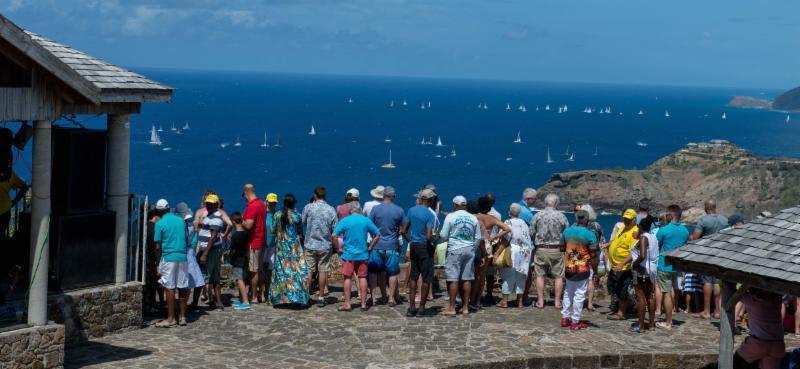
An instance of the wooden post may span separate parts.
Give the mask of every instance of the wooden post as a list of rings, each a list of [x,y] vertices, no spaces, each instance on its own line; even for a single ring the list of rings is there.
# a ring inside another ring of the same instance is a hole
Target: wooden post
[[[719,350],[718,369],[733,369],[734,344],[735,314],[734,312],[735,308],[734,296],[736,292],[736,284],[731,282],[723,281],[721,288],[721,301],[720,305],[723,307],[720,312],[720,331]]]

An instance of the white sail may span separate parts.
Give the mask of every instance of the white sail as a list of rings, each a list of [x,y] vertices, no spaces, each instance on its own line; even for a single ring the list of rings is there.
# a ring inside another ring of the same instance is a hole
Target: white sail
[[[239,138],[238,135],[234,144],[234,147],[240,147],[241,145],[241,143]]]
[[[572,153],[568,159],[567,160],[567,161],[574,162],[574,153]]]
[[[186,121],[185,124],[182,129],[185,130],[190,130],[190,127],[188,121]]]
[[[550,106],[548,103],[545,107],[545,110],[548,111],[550,110]]]
[[[550,152],[549,145],[547,148],[547,156],[546,163],[552,163],[554,162],[551,157]]]
[[[786,123],[789,123],[790,121],[790,115],[787,115],[786,118]]]
[[[426,137],[423,137],[420,143],[420,144],[424,145],[428,143],[427,142],[425,138]]]
[[[670,116],[670,115],[669,111],[665,111],[665,117],[669,118]]]
[[[595,146],[595,150],[593,154],[593,156],[598,156],[598,148],[599,147]]]
[[[389,107],[394,107],[394,102],[395,101],[391,100]]]
[[[280,137],[278,134],[276,141],[276,143],[272,146],[275,148],[282,148],[282,145],[280,143]]]
[[[353,99],[351,98],[352,97],[348,98],[348,103],[352,104],[353,103]]]
[[[726,113],[723,113],[721,117],[722,120],[723,118],[723,120],[727,119]]]
[[[427,103],[427,107],[430,108],[431,107],[431,103],[429,100]]]
[[[437,142],[436,146],[440,146],[438,147],[444,146],[442,142],[440,135],[438,138],[437,136]]]
[[[151,129],[151,134],[149,143],[153,145],[161,145],[162,143],[161,139],[160,138],[154,125],[153,125]]]
[[[403,106],[407,106],[408,104],[406,100],[404,99],[402,103]]]
[[[519,130],[517,134],[517,135],[514,141],[513,142],[518,144],[521,143],[522,143],[521,134]]]
[[[389,162],[385,164],[382,165],[382,168],[391,169],[397,168],[396,167],[396,166],[392,161],[392,152],[393,151],[389,150]]]
[[[388,142],[392,142],[391,138],[389,136],[385,136],[387,137],[383,140],[388,143]]]
[[[568,145],[564,154],[565,156],[569,156],[570,154],[570,146]]]
[[[644,115],[643,109],[642,111],[641,109],[638,113],[638,115]]]
[[[177,130],[175,126],[174,121],[172,122],[171,131],[175,131]]]
[[[511,110],[510,104],[507,103],[505,110]]]
[[[457,154],[454,145],[451,150],[451,152],[450,156],[452,157],[456,157]]]
[[[260,147],[265,148],[266,148],[270,146],[267,144],[267,134],[268,133],[264,132],[264,140]]]
[[[312,124],[310,131],[307,133],[310,135],[316,135],[316,132],[314,127]]]
[[[163,132],[163,126],[159,126],[158,130],[156,131],[160,132]]]

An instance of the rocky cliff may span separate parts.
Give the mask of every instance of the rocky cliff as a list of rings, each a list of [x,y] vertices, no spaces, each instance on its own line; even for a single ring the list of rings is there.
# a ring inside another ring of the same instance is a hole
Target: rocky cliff
[[[785,92],[774,99],[773,108],[778,110],[793,111],[800,111],[800,87],[798,87]]]
[[[727,106],[737,108],[769,109],[773,108],[772,107],[772,102],[768,100],[756,98],[748,96],[736,96],[728,102]]]
[[[569,208],[576,202],[590,203],[599,211],[620,212],[626,208],[636,206],[641,199],[647,198],[654,209],[661,210],[673,203],[679,204],[685,209],[701,207],[704,200],[711,198],[717,201],[719,211],[724,214],[740,213],[746,215],[753,215],[765,210],[774,211],[800,204],[800,160],[784,158],[771,158],[757,157],[733,144],[720,140],[715,140],[707,143],[689,144],[680,150],[659,160],[642,170],[590,170],[554,174],[540,190],[540,194],[551,192],[559,194],[563,208]]]

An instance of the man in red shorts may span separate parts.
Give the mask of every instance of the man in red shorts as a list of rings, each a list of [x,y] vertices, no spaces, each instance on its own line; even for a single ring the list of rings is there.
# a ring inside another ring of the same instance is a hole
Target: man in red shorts
[[[359,202],[353,201],[348,204],[351,213],[339,222],[334,229],[332,237],[333,244],[340,254],[342,262],[342,272],[344,279],[344,304],[337,310],[342,311],[351,311],[350,298],[353,273],[358,277],[358,288],[362,311],[368,310],[367,302],[367,280],[368,268],[367,264],[369,253],[380,238],[379,229],[370,219],[363,215]],[[343,245],[339,245],[339,236],[343,236]],[[372,238],[371,243],[367,243],[368,233]]]

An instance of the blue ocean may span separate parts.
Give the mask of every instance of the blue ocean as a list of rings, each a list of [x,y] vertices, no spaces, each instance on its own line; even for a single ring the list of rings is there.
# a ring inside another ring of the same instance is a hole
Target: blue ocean
[[[379,184],[395,186],[400,206],[413,206],[413,194],[425,184],[435,183],[445,204],[458,193],[472,199],[490,191],[496,194],[500,211],[505,213],[508,203],[518,200],[524,187],[541,187],[554,172],[608,168],[641,168],[691,142],[725,138],[759,155],[800,157],[800,114],[787,125],[785,113],[726,108],[727,101],[734,95],[771,97],[781,92],[776,90],[549,83],[535,82],[305,75],[232,72],[141,70],[144,75],[175,87],[174,100],[169,104],[146,104],[132,124],[131,192],[197,206],[204,191],[212,188],[224,198],[228,211],[242,209],[241,186],[252,182],[260,195],[293,193],[304,203],[318,183],[328,187],[329,203],[340,204],[347,189],[357,187],[365,200],[369,189]],[[80,117],[86,127],[105,127],[105,117]],[[151,127],[163,128],[160,146],[150,145]],[[16,169],[29,179],[30,159],[23,156]],[[395,169],[384,169],[391,153]],[[190,129],[176,133],[171,127],[181,128],[188,122]],[[548,148],[553,162],[546,163]],[[265,133],[269,147],[262,148]],[[518,133],[522,143],[514,143]],[[309,135],[312,124],[316,134]],[[440,137],[443,146],[435,145]],[[282,148],[272,147],[279,141]],[[431,145],[420,144],[430,139]]]

